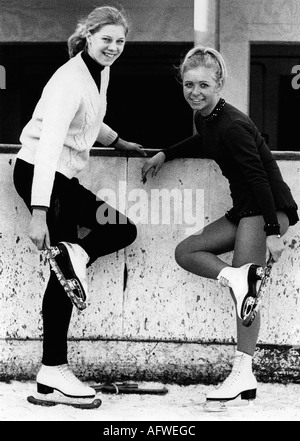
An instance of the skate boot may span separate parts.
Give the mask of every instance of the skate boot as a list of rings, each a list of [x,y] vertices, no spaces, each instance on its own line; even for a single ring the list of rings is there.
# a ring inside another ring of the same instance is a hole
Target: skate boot
[[[75,398],[93,398],[95,395],[95,390],[92,388],[83,384],[73,373],[69,368],[67,364],[55,366],[47,366],[43,365],[37,375],[37,389],[38,393],[46,395],[52,393],[56,390],[60,392],[64,395],[68,397]]]
[[[250,355],[237,351],[234,360],[232,371],[228,378],[224,381],[220,387],[207,395],[204,407],[206,411],[222,411],[227,409],[227,406],[235,404],[233,401],[240,397],[243,402],[242,404],[248,404],[256,398],[257,386],[257,381],[252,371],[252,358]]]
[[[100,399],[88,400],[90,398],[94,398],[96,393],[94,389],[85,385],[72,373],[67,364],[54,366],[47,366],[43,365],[37,375],[37,397],[30,396],[27,398],[30,403],[43,406],[53,406],[61,404],[83,409],[94,409],[99,407],[102,402]]]
[[[67,242],[60,242],[56,247],[52,247],[51,249],[46,251],[46,256],[49,260],[52,269],[72,302],[80,311],[86,309],[87,283],[87,277],[86,268],[89,258],[87,254],[80,245]]]
[[[223,268],[217,278],[221,286],[225,286],[230,287],[236,301],[237,316],[242,319],[245,326],[249,326],[249,321],[254,319],[253,312],[255,309],[255,316],[257,313],[258,296],[261,282],[265,270],[257,265],[250,263],[239,268],[227,267]]]

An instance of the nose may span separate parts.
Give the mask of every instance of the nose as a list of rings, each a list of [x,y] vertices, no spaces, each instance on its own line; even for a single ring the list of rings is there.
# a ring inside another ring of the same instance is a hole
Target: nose
[[[202,91],[200,87],[200,85],[196,84],[195,84],[192,90],[191,94],[194,96],[198,96],[200,95]]]
[[[115,52],[117,51],[117,46],[116,42],[113,41],[109,43],[108,48],[110,51]]]

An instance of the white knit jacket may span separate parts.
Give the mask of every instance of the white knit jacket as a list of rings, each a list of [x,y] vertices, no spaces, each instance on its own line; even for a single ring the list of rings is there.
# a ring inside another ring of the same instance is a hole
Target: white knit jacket
[[[106,96],[109,79],[110,67],[105,67],[101,72],[101,83],[100,94],[80,52],[56,71],[44,88],[42,95],[34,111],[32,118],[22,131],[20,138],[22,146],[17,156],[25,161],[34,165],[34,172],[31,203],[32,206],[49,206],[56,170],[69,178],[74,177],[88,162],[90,149],[97,140],[107,147],[117,138],[117,133],[107,126],[103,121],[106,112],[107,102]]]

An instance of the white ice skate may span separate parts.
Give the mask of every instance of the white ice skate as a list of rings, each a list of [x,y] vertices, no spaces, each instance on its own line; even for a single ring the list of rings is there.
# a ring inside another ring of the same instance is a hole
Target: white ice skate
[[[54,389],[60,392],[68,397],[77,398],[93,398],[95,395],[95,390],[88,386],[84,385],[73,373],[69,368],[67,364],[56,366],[47,366],[43,365],[37,375],[37,389],[39,393],[44,394],[48,394],[53,393]]]
[[[84,310],[86,307],[86,302],[88,286],[87,281],[87,265],[89,258],[87,254],[80,245],[67,242],[60,242],[56,247],[52,247],[51,249],[46,251],[46,256],[49,260],[52,269],[55,273],[59,281],[75,306],[80,310]]]
[[[234,361],[232,371],[228,378],[224,381],[220,387],[207,395],[204,410],[214,412],[227,410],[227,407],[231,405],[237,405],[236,399],[241,399],[244,405],[254,401],[255,401],[257,389],[257,381],[252,371],[252,358],[250,355],[237,351]]]
[[[250,319],[253,322],[253,312],[257,313],[258,305],[258,299],[261,281],[264,274],[264,269],[260,266],[249,263],[239,268],[227,267],[222,269],[217,278],[221,285],[231,288],[236,301],[237,316],[242,319],[245,326],[249,326]]]
[[[60,404],[86,409],[91,409],[99,407],[101,404],[101,400],[97,399],[92,401],[87,399],[95,398],[96,392],[93,388],[85,385],[72,373],[67,364],[56,366],[47,366],[43,365],[37,375],[37,391],[38,393],[36,397],[31,396],[27,398],[30,403],[45,406],[52,406]]]

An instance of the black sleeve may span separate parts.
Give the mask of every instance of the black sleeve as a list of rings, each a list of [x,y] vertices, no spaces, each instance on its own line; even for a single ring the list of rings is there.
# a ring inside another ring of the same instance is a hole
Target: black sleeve
[[[166,157],[166,161],[172,160],[176,158],[201,157],[202,147],[202,137],[198,134],[195,135],[184,140],[168,148],[169,149],[162,150]]]
[[[251,186],[253,190],[262,213],[266,225],[273,225],[278,224],[278,222],[274,200],[267,174],[264,167],[256,144],[251,126],[244,122],[238,121],[233,124],[226,132],[224,138],[224,142],[232,154],[245,178]],[[279,226],[277,234],[279,234]]]

